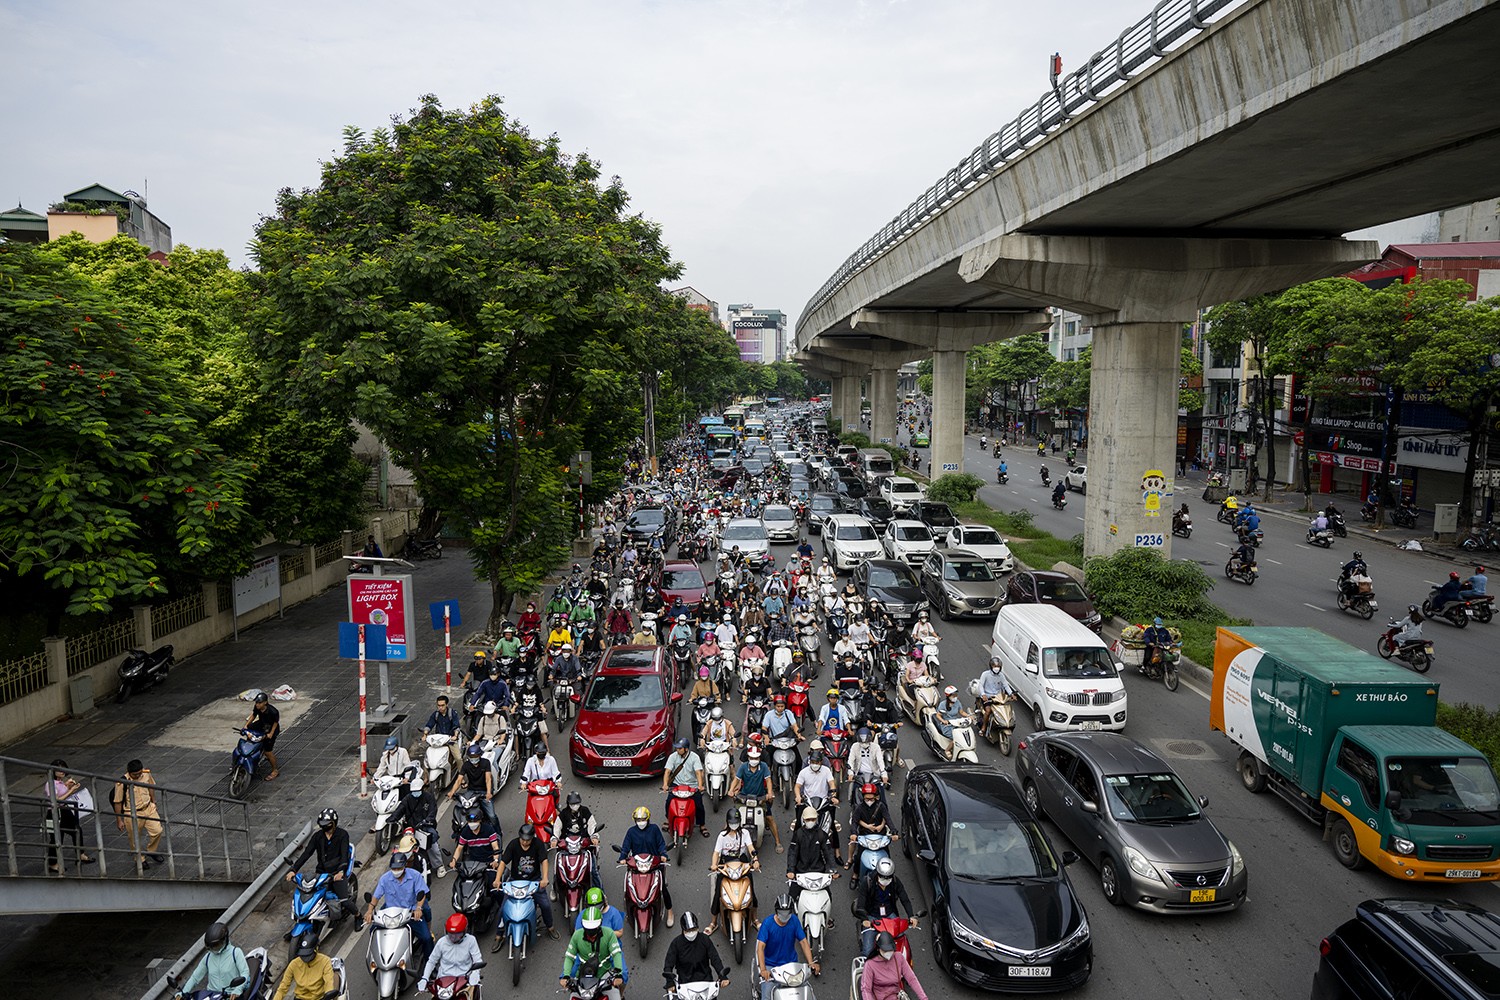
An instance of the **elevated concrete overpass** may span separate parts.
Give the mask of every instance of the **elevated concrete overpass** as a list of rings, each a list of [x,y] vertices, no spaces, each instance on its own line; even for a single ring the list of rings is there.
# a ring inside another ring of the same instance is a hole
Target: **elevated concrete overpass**
[[[995,133],[842,264],[805,307],[795,332],[799,359],[825,372],[837,363],[841,405],[868,374],[876,436],[894,424],[894,367],[920,351],[934,358],[933,472],[961,468],[965,351],[978,344],[1044,327],[1047,305],[1078,311],[1094,329],[1089,493],[1084,543],[1091,555],[1138,543],[1170,549],[1170,530],[1144,503],[1141,479],[1147,471],[1174,469],[1180,329],[1199,308],[1346,271],[1379,255],[1376,244],[1341,239],[1349,231],[1500,194],[1500,110],[1492,97],[1500,70],[1500,0],[1165,0],[1015,121]]]

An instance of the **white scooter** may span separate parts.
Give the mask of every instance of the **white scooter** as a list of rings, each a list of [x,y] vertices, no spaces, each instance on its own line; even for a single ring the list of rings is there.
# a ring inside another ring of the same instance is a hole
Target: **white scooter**
[[[738,665],[740,681],[742,689],[748,686],[754,668],[757,664],[763,668],[767,665],[765,656],[745,656],[745,647],[741,647],[738,656]]]
[[[978,763],[975,731],[972,719],[963,716],[951,721],[952,729],[951,737],[943,734],[938,724],[941,715],[935,707],[927,711],[923,728],[924,736],[933,752],[945,761]]]
[[[374,790],[370,799],[375,816],[372,828],[376,834],[376,851],[380,856],[387,853],[397,832],[389,821],[401,802],[400,787],[419,772],[414,765],[400,775],[386,775],[373,778]]]
[[[748,797],[741,795],[739,802],[743,827],[751,833],[753,849],[758,853],[767,829],[765,811],[767,803],[764,798]]]
[[[897,686],[898,700],[903,711],[914,724],[923,725],[928,711],[936,707],[939,697],[936,679],[930,675],[919,677],[914,684],[907,682],[904,670]]]
[[[445,789],[451,786],[455,777],[449,748],[458,738],[454,735],[431,733],[425,737],[425,748],[423,758],[423,773],[428,786],[435,789]]]
[[[500,789],[506,785],[515,765],[518,752],[513,730],[507,727],[492,738],[484,738],[481,742],[483,756],[489,763],[493,779],[493,788]]]
[[[797,874],[794,880],[800,889],[797,901],[796,914],[804,929],[813,958],[821,961],[826,943],[826,933],[831,923],[831,901],[830,888],[834,875],[826,872],[803,872]]]
[[[412,949],[413,933],[409,925],[413,911],[404,907],[384,907],[375,913],[371,923],[367,949],[367,963],[376,985],[378,1000],[393,1000],[415,982],[419,971],[414,968]]]
[[[779,640],[773,643],[772,660],[772,666],[773,676],[779,681],[784,681],[792,662],[792,642],[788,640]]]
[[[717,813],[726,796],[730,780],[730,773],[732,762],[731,745],[726,739],[709,740],[705,746],[704,761],[707,785],[707,792],[713,811]]]
[[[773,983],[769,1000],[814,1000],[811,984],[811,968],[801,963],[791,963],[769,968],[769,979]]]

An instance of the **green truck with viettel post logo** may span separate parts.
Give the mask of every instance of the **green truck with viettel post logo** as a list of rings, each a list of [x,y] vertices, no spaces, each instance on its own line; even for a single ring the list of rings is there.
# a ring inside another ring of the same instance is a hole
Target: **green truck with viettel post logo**
[[[1482,753],[1435,725],[1439,685],[1311,628],[1220,628],[1216,636],[1210,727],[1224,733],[1239,747],[1238,768],[1243,784],[1252,793],[1270,788],[1310,819],[1320,824],[1339,861],[1351,869],[1370,863],[1387,874],[1413,883],[1500,880],[1500,786]]]

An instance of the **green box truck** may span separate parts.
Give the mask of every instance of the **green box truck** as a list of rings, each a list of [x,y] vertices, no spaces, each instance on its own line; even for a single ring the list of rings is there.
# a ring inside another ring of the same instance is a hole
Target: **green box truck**
[[[1339,861],[1351,869],[1370,863],[1398,879],[1432,882],[1500,879],[1500,788],[1483,754],[1435,725],[1438,685],[1313,629],[1220,627],[1216,637],[1210,727],[1224,733],[1239,747],[1238,768],[1244,786],[1254,793],[1269,787],[1321,826]]]

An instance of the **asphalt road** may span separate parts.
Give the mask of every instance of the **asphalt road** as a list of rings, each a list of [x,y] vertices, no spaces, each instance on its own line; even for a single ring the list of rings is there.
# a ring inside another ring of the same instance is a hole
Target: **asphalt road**
[[[1345,871],[1334,859],[1317,829],[1270,795],[1252,796],[1239,786],[1227,742],[1208,731],[1206,700],[1187,683],[1175,693],[1131,674],[1129,736],[1154,747],[1172,762],[1194,793],[1210,798],[1209,815],[1240,848],[1250,869],[1250,901],[1238,912],[1201,918],[1159,916],[1111,907],[1100,891],[1096,872],[1083,861],[1068,870],[1092,923],[1095,954],[1094,976],[1076,995],[1088,997],[1239,998],[1306,996],[1316,964],[1319,939],[1351,915],[1354,905],[1369,897],[1414,893],[1431,898],[1458,898],[1500,909],[1500,895],[1493,886],[1401,887],[1378,873]],[[569,776],[564,784],[581,789],[584,799],[609,826],[604,841],[617,840],[634,806],[645,803],[657,814],[661,800],[655,782],[584,782]],[[814,992],[824,998],[848,995],[850,966],[857,942],[844,881],[835,884],[836,921],[824,970]],[[964,690],[985,664],[989,622],[942,623],[945,676]],[[706,912],[710,885],[706,869],[709,841],[695,842],[684,869],[670,868],[668,878],[677,908]],[[954,983],[934,966],[928,922],[912,935],[916,970],[930,997],[984,995]],[[528,995],[559,996],[556,979],[564,944],[543,938],[521,986]],[[633,977],[626,996],[655,995],[666,940],[656,941],[644,963],[629,940],[626,953]],[[374,998],[372,979],[358,965],[364,942],[348,936],[333,946],[354,958],[351,997]],[[768,839],[757,887],[766,902],[784,870]],[[512,789],[496,804],[506,831],[514,832],[522,814],[522,797]],[[916,899],[922,899],[925,881],[897,851],[898,873]],[[917,735],[904,730],[903,753],[916,764],[935,760]],[[452,877],[440,881],[435,894],[435,924],[450,912]],[[981,762],[1014,775],[1014,762],[981,741]],[[729,994],[747,996],[749,958],[736,972]],[[509,970],[501,954],[487,973],[509,991]],[[606,884],[613,902],[620,896],[619,874],[609,873]],[[1054,826],[1045,825],[1059,850],[1068,846]],[[778,809],[777,820],[784,832],[789,816]],[[716,940],[727,961],[730,957],[722,934]],[[1211,539],[1195,541],[1207,551]],[[892,797],[899,802],[900,779]]]
[[[1402,618],[1409,603],[1419,604],[1451,569],[1466,577],[1473,571],[1473,563],[1450,563],[1431,554],[1397,549],[1392,542],[1363,537],[1336,538],[1330,550],[1305,544],[1306,522],[1272,514],[1261,518],[1266,539],[1259,551],[1260,580],[1251,587],[1225,578],[1222,570],[1234,546],[1231,529],[1215,520],[1218,505],[1201,500],[1202,486],[1196,483],[1173,497],[1173,507],[1188,502],[1195,527],[1190,539],[1172,538],[1172,558],[1196,560],[1216,582],[1210,598],[1236,616],[1250,619],[1257,625],[1311,626],[1371,653],[1389,615]],[[1037,459],[1033,447],[1005,449],[1010,483],[1004,486],[994,484],[997,460],[979,449],[977,435],[965,441],[965,469],[987,481],[980,498],[999,511],[1030,510],[1038,526],[1064,539],[1082,532],[1087,495],[1070,492],[1065,510],[1053,509],[1049,488],[1042,487],[1039,470],[1046,463],[1055,483],[1067,467],[1059,458]],[[1472,623],[1460,630],[1440,620],[1424,625],[1424,635],[1436,643],[1436,662],[1427,677],[1438,685],[1444,701],[1500,705],[1500,690],[1493,678],[1493,647],[1500,639],[1500,620],[1487,624]],[[1334,584],[1340,569],[1357,548],[1368,562],[1380,608],[1370,622],[1336,607]],[[1357,519],[1357,505],[1349,505],[1348,514]]]

